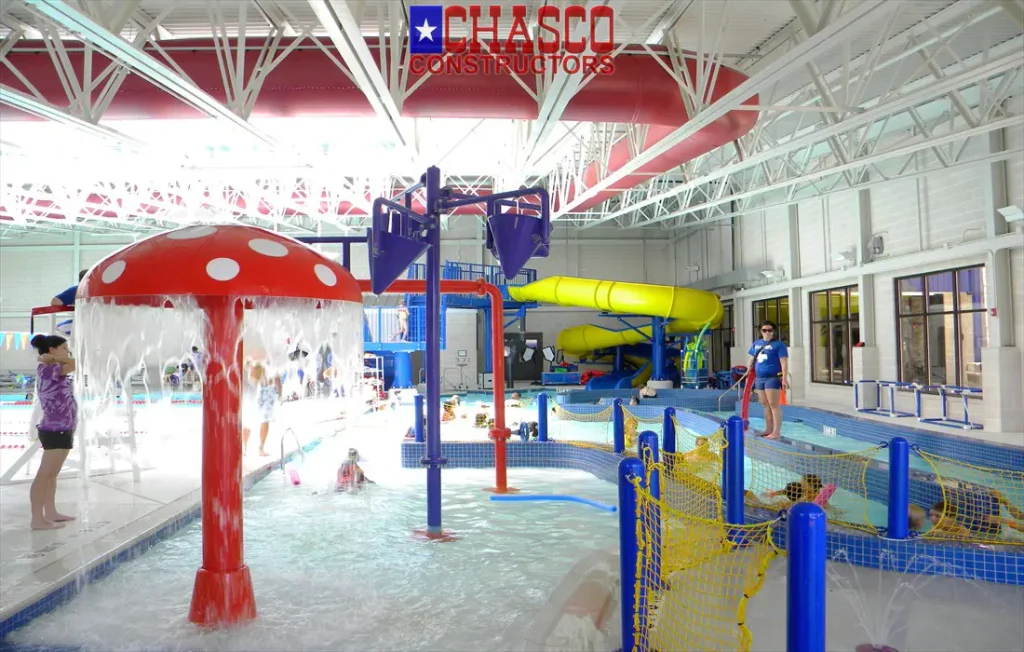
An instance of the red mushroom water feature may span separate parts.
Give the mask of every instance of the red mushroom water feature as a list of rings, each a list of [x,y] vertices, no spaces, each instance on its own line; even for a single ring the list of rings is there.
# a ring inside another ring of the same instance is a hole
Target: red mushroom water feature
[[[187,297],[205,314],[202,449],[202,566],[197,572],[189,615],[190,621],[203,626],[217,626],[248,621],[257,615],[250,573],[243,558],[241,406],[243,310],[254,299],[266,298],[315,300],[311,305],[327,307],[331,301],[358,304],[361,313],[362,296],[359,286],[346,269],[300,242],[260,228],[233,224],[190,226],[151,237],[115,253],[93,268],[79,289],[79,299],[122,306],[172,307],[176,297]]]

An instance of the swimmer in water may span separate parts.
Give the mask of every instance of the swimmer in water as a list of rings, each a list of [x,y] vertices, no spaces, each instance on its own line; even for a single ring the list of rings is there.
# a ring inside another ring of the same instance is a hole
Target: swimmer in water
[[[766,492],[765,496],[766,500],[762,500],[749,490],[745,491],[744,498],[747,505],[764,509],[788,509],[797,502],[801,502],[804,494],[805,488],[801,482],[790,482],[781,491],[772,491]]]
[[[351,491],[361,488],[364,483],[376,484],[368,478],[358,464],[359,454],[356,448],[350,448],[348,452],[347,458],[340,466],[337,473],[337,478],[336,491]]]
[[[717,460],[718,456],[709,446],[710,442],[708,438],[701,436],[696,438],[694,449],[684,454],[683,459],[688,462],[701,462],[713,460]]]

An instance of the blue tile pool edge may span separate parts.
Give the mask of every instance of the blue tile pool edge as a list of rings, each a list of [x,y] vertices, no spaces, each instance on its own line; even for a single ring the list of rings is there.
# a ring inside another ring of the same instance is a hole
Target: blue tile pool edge
[[[946,545],[916,538],[899,541],[865,535],[829,525],[827,540],[829,558],[858,566],[889,571],[987,581],[993,583],[1024,586],[1024,553],[998,550],[980,546]],[[617,465],[622,456],[603,449],[563,442],[511,442],[507,444],[508,468],[574,469],[589,472],[598,478],[615,484],[617,480]],[[442,454],[447,460],[444,468],[492,468],[494,447],[490,442],[442,441]],[[420,468],[426,444],[406,441],[401,444],[402,467],[407,468]],[[781,550],[785,550],[785,527],[775,527],[772,539]],[[708,416],[708,422],[718,421]]]
[[[10,616],[0,621],[0,641],[38,617],[50,612],[68,603],[87,585],[106,577],[121,564],[136,558],[157,544],[183,529],[201,516],[201,505],[197,500],[167,520],[131,540],[122,543],[84,567],[70,573],[44,596],[22,607]],[[263,465],[246,475],[243,480],[243,490],[247,491],[257,483],[264,479],[273,471],[281,468],[299,454],[299,449],[287,454],[283,460]],[[324,440],[321,436],[301,447],[304,454],[312,451]],[[45,650],[57,649],[37,645],[34,649]]]

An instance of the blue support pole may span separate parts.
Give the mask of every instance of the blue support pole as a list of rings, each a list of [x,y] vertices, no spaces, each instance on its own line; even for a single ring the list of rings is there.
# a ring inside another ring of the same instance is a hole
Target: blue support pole
[[[908,514],[909,508],[909,443],[902,437],[894,437],[889,444],[889,484],[887,538],[905,540],[909,534]]]
[[[342,264],[345,269],[351,271],[351,242],[344,242],[342,245]]]
[[[614,366],[613,372],[621,372],[623,367],[623,351],[621,346],[615,347]]]
[[[620,595],[622,651],[631,652],[635,649],[636,635],[634,628],[634,614],[637,609],[637,597],[640,607],[644,606],[646,596],[642,584],[639,597],[633,592],[637,581],[637,561],[639,554],[639,544],[637,540],[638,498],[633,479],[638,477],[642,486],[644,479],[643,463],[640,459],[628,457],[621,460],[618,466],[620,561]]]
[[[663,319],[655,316],[652,320],[652,364],[653,368],[652,373],[651,380],[658,381],[665,380],[664,374],[665,362],[665,323]]]
[[[656,501],[660,501],[660,472],[656,469],[650,469],[659,462],[658,439],[657,434],[651,431],[645,431],[638,436],[638,455],[644,463],[650,496]],[[651,546],[654,553],[650,555],[651,565],[646,571],[650,576],[645,578],[647,587],[661,587],[662,531],[662,513],[659,505],[655,502],[650,511],[650,521],[643,526],[651,533]]]
[[[440,291],[441,269],[440,234],[440,217],[436,210],[441,197],[440,170],[433,166],[427,169],[425,177],[427,229],[426,242],[428,246],[425,274],[426,336],[425,348],[427,417],[426,430],[426,455],[422,463],[427,466],[427,534],[441,535],[441,469],[444,462],[441,454],[440,427],[441,394],[440,387],[440,341],[441,295]]]
[[[414,417],[415,421],[414,426],[414,432],[415,442],[422,443],[425,441],[424,432],[424,396],[418,393],[414,398]]]
[[[613,449],[615,453],[620,454],[624,452],[625,448],[624,413],[622,399],[615,399],[613,403]]]
[[[672,466],[674,462],[673,455],[676,451],[676,447],[675,416],[676,412],[674,408],[670,406],[664,409],[662,436],[662,449],[665,453],[670,454],[666,457],[665,466],[667,471],[672,472]]]
[[[540,393],[537,400],[538,438],[539,442],[548,442],[548,397],[546,393]]]
[[[788,559],[787,582],[787,652],[826,652],[826,514],[822,508],[812,503],[797,503],[789,512],[787,528],[787,547]]]
[[[722,473],[723,499],[725,503],[725,522],[735,525],[744,525],[744,424],[742,418],[737,416],[731,416],[726,423],[726,441],[725,456]]]

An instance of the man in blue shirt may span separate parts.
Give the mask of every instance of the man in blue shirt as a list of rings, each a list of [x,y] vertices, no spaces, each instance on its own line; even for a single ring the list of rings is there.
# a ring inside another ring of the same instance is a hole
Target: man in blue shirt
[[[72,306],[74,305],[77,293],[78,285],[76,284],[61,292],[51,299],[51,306]],[[86,274],[88,270],[81,270],[79,274],[79,284]]]
[[[752,367],[754,371],[754,388],[757,392],[759,402],[764,406],[765,431],[757,434],[768,439],[777,439],[781,438],[782,412],[780,401],[782,388],[788,389],[788,350],[785,344],[777,338],[778,328],[774,322],[764,321],[759,326],[761,338],[755,341],[749,349],[748,373]]]

